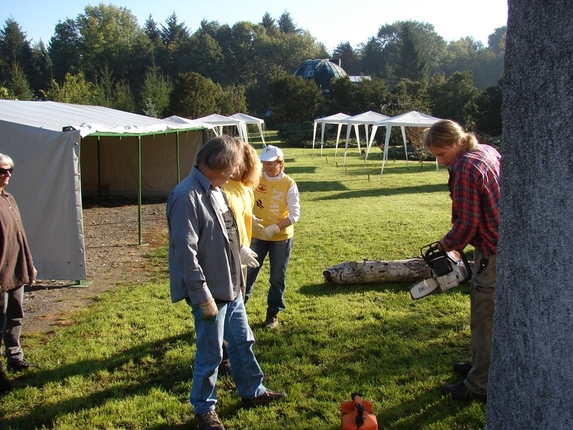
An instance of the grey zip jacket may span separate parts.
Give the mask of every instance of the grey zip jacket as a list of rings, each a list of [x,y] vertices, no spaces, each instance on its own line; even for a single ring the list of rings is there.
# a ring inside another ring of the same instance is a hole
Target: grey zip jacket
[[[195,166],[187,177],[174,188],[167,200],[166,214],[169,231],[169,256],[170,290],[172,302],[189,299],[192,304],[198,304],[206,301],[212,297],[225,301],[232,301],[237,297],[234,292],[230,264],[230,244],[221,211],[212,193],[215,189],[207,178]]]

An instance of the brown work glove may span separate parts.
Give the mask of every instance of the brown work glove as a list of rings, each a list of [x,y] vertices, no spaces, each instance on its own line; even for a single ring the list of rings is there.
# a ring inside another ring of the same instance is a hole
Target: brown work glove
[[[201,315],[201,319],[209,322],[214,323],[217,319],[218,312],[218,308],[216,304],[214,299],[212,297],[206,301],[199,304]]]

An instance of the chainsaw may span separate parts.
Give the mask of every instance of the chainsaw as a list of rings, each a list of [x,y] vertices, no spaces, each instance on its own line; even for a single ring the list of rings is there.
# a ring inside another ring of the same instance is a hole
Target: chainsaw
[[[421,255],[425,262],[431,269],[431,278],[425,279],[413,285],[410,290],[411,298],[418,299],[427,296],[439,287],[444,291],[458,286],[472,277],[472,271],[469,263],[464,254],[454,250],[446,252],[442,250],[438,242],[434,242],[424,246],[420,249]]]

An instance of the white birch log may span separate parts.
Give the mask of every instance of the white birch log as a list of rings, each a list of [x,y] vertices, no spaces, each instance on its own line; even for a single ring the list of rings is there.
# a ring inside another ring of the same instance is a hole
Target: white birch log
[[[342,284],[367,283],[396,282],[414,282],[430,276],[430,270],[422,258],[413,258],[404,260],[382,261],[375,260],[353,261],[343,263],[330,267],[323,271],[323,275],[327,283]]]

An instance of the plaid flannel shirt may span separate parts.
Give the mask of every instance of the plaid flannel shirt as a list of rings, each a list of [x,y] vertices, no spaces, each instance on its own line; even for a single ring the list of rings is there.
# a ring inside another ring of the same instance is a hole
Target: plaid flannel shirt
[[[448,184],[452,201],[452,228],[446,235],[444,239],[447,246],[457,250],[461,250],[470,243],[485,255],[492,255],[497,254],[498,231],[500,222],[498,206],[500,194],[500,153],[491,146],[479,144],[476,150],[461,152],[448,167],[449,173],[449,179]]]

